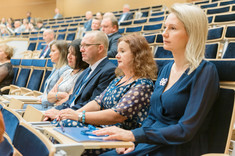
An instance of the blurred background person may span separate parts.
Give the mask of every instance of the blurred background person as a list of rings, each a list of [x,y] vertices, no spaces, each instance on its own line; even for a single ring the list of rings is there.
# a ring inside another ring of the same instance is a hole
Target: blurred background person
[[[58,8],[55,8],[55,14],[53,18],[55,19],[62,18],[63,18],[62,14],[60,14],[60,12]]]
[[[10,60],[13,55],[14,49],[6,44],[1,44],[0,47],[0,90],[3,87],[8,86],[12,83],[14,76],[13,68],[11,63]],[[9,91],[3,91],[5,92],[1,92],[1,94],[8,94]]]
[[[101,20],[97,18],[93,18],[91,27],[92,31],[98,30],[99,31],[100,31],[101,25]]]
[[[133,14],[134,13],[130,12],[130,6],[127,4],[126,3],[123,7],[123,13],[120,17],[118,21],[119,26],[121,21],[122,23],[123,21],[133,19]]]
[[[93,15],[91,11],[87,11],[85,15],[86,19],[87,20],[84,24],[85,31],[91,31],[92,30],[91,27]]]

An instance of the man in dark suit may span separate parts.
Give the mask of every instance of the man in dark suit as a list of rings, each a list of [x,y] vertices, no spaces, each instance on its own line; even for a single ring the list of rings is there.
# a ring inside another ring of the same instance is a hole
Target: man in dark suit
[[[115,77],[115,65],[110,62],[107,57],[108,41],[106,34],[100,31],[94,31],[86,33],[83,38],[81,44],[81,48],[80,50],[82,54],[82,59],[90,65],[81,75],[78,79],[76,83],[72,93],[67,101],[61,105],[58,106],[45,112],[46,120],[49,118],[54,119],[59,112],[59,110],[70,108],[76,110],[80,108],[89,102],[93,100],[96,96],[100,95],[109,84]]]
[[[125,4],[123,7],[123,13],[120,17],[118,23],[119,25],[120,23],[121,22],[128,20],[133,19],[133,13],[130,12],[130,8],[128,4]]]
[[[103,19],[101,25],[103,33],[104,31],[107,35],[109,40],[108,57],[111,58],[115,58],[115,57],[117,53],[117,44],[118,40],[121,36],[121,35],[118,31],[118,24],[117,19],[113,16],[108,16]]]
[[[43,38],[46,43],[46,47],[45,45],[39,57],[40,58],[49,58],[50,56],[49,57],[50,51],[50,46],[51,44],[54,40],[55,35],[53,30],[49,29],[46,29],[43,33]]]

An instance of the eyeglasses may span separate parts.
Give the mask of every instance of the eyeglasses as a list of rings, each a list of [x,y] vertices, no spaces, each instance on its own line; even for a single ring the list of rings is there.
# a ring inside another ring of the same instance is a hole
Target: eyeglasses
[[[80,49],[84,48],[85,49],[89,47],[89,46],[96,45],[101,45],[97,43],[98,44],[86,44],[80,45]]]

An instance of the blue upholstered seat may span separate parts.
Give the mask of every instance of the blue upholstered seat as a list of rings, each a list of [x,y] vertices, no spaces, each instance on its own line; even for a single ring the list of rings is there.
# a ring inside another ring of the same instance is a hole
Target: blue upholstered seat
[[[231,4],[235,4],[235,1],[233,0],[229,1],[223,1],[225,2],[221,1],[220,4],[220,6],[231,5]]]
[[[121,34],[123,34],[125,32],[125,28],[119,28],[118,32]]]
[[[148,42],[150,44],[155,42],[156,35],[154,34],[152,35],[148,35],[144,36],[145,38]]]
[[[78,26],[78,23],[70,23],[69,25],[70,27],[77,26]],[[76,21],[76,20],[75,19],[75,21]]]
[[[151,16],[155,16],[164,15],[166,13],[163,11],[159,11],[161,12],[155,12],[151,14]]]
[[[142,30],[142,26],[136,26],[134,27],[128,27],[126,28],[126,32],[140,32]]]
[[[208,150],[209,153],[224,153],[226,146],[227,140],[231,140],[231,136],[227,135],[232,131],[233,125],[233,123],[231,123],[231,119],[233,114],[234,100],[234,90],[230,89],[220,89],[219,96],[216,101],[212,108],[211,113],[212,113],[212,117],[209,125],[204,125],[209,127],[208,134],[208,139],[209,143]]]
[[[226,30],[225,37],[227,39],[235,39],[235,25],[228,25]]]
[[[68,31],[67,30],[67,28],[63,28],[58,30],[59,33],[64,32]]]
[[[226,14],[223,14],[219,15],[221,14],[215,15],[214,20],[215,25],[216,23],[220,24],[218,23],[234,23],[235,19],[235,13],[230,13]]]
[[[156,46],[155,55],[154,53],[154,58],[173,58],[173,56],[171,52],[167,50],[165,50],[162,46],[158,46],[157,48]]]
[[[45,59],[36,59],[38,60],[34,60],[32,66],[33,64],[33,69],[31,70],[33,70],[31,74],[28,82],[27,87],[28,88],[32,90],[39,90],[40,88],[44,73],[45,73],[45,68],[41,68],[44,67],[45,67],[46,63],[47,60]],[[37,68],[38,67],[40,68]]]
[[[224,27],[215,27],[217,28],[212,28],[208,30],[208,34],[207,41],[218,41],[222,39],[223,39],[224,31]]]
[[[219,6],[218,5],[218,1],[217,3],[205,4],[200,6],[202,9],[211,8]]]
[[[66,40],[67,41],[73,41],[74,40],[76,36],[76,32],[72,32],[74,33],[67,33]]]
[[[224,53],[223,58],[235,58],[235,42],[229,42]]]
[[[212,14],[224,13],[229,12],[230,8],[230,6],[226,6],[224,7],[216,8],[208,9],[207,11],[207,15]]]
[[[163,24],[161,23],[157,24],[145,25],[144,25],[143,29],[144,33],[146,31],[160,31],[162,28]]]
[[[12,144],[4,137],[4,141],[0,143],[0,155],[3,156],[13,156],[14,148]]]
[[[60,25],[60,27],[68,27],[70,25],[68,24],[64,24]]]
[[[212,23],[213,19],[213,16],[207,16],[208,22],[209,24]]]
[[[8,135],[12,141],[14,138],[16,129],[17,129],[20,122],[20,119],[17,117],[20,115],[16,116],[10,109],[4,108],[3,107],[2,112],[5,125],[5,130]]]
[[[218,51],[219,45],[219,43],[212,43],[210,44],[206,44],[205,53],[205,58],[212,59],[216,59]]]
[[[38,44],[36,50],[40,50],[39,51],[43,49],[46,43],[47,42],[42,41],[44,42],[38,42]]]
[[[46,137],[41,135],[44,135],[42,134],[35,129],[34,129],[25,123],[22,122],[18,127],[13,142],[14,147],[24,156],[46,156],[50,155],[50,152],[52,152],[51,154],[53,155],[55,151],[50,151],[53,149],[48,148],[45,142],[45,140],[42,140],[41,137]],[[49,143],[49,140],[48,141]]]
[[[21,63],[21,59],[11,59],[11,64],[13,65],[14,77],[12,83],[13,84],[15,84],[16,79],[18,74],[20,63]]]
[[[156,22],[163,21],[165,18],[165,16],[160,16],[162,17],[155,17],[149,18],[149,22]]]
[[[145,11],[141,13],[143,14],[142,15],[141,18],[146,17],[148,17],[149,13],[149,11]]]
[[[145,19],[137,19],[133,20],[133,24],[142,24],[147,22],[147,18],[143,18]]]
[[[156,43],[159,44],[163,44],[163,38],[162,33],[161,35],[160,33],[156,35]]]
[[[28,46],[27,50],[34,51],[36,48],[37,42],[30,42]]]
[[[65,38],[66,33],[65,35],[65,33],[61,33],[57,35],[57,40],[64,40]]]
[[[202,4],[206,4],[210,2],[211,1],[208,0],[204,1],[199,1],[194,3],[195,5]]]
[[[28,79],[29,76],[31,71],[31,67],[33,60],[31,59],[22,59],[20,68],[18,76],[15,84],[20,87],[26,87]]]
[[[132,24],[132,20],[130,20],[126,21],[120,22],[120,26],[127,26]]]

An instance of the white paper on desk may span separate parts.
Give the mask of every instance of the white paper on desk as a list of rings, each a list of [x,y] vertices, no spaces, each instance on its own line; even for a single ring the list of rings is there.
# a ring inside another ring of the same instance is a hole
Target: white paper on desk
[[[18,100],[31,102],[34,101],[35,101],[35,102],[40,100],[40,98],[38,97],[31,96],[27,96],[13,95],[3,95],[3,98],[8,99],[9,99],[9,100],[13,98]]]

